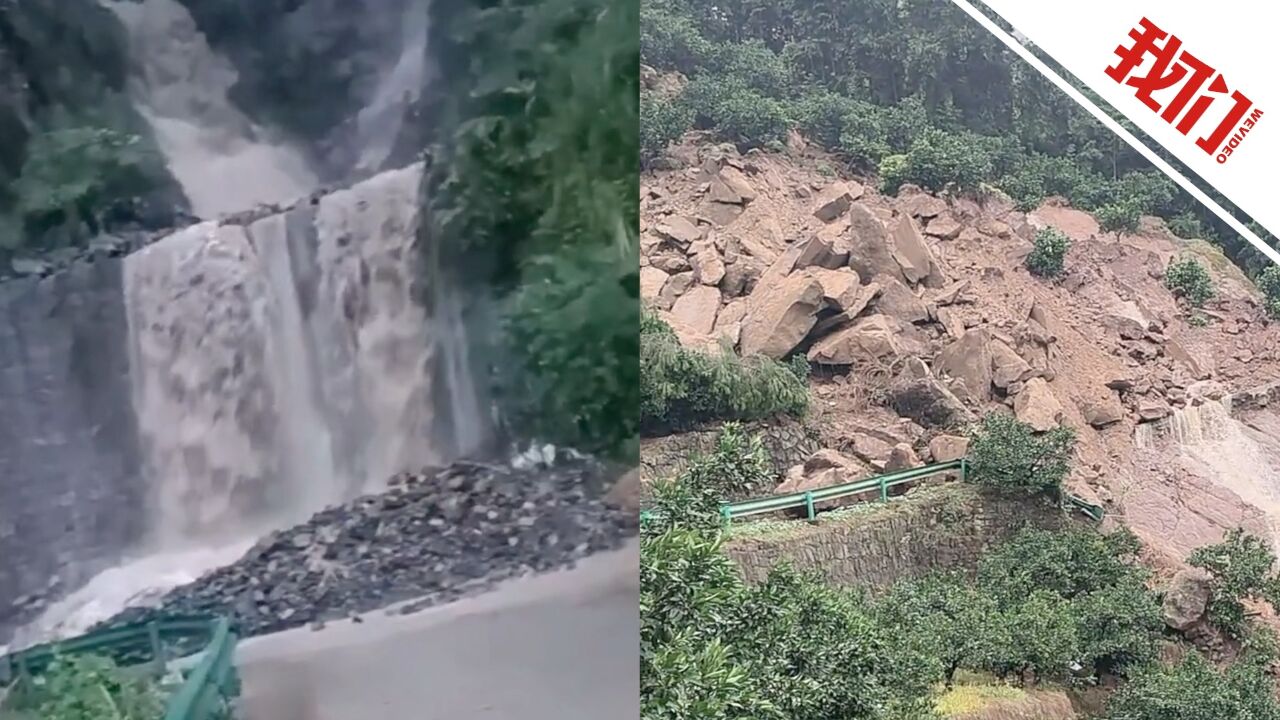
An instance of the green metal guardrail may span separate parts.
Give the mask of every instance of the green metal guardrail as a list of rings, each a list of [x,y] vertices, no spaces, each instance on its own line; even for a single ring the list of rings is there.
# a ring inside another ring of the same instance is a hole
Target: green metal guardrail
[[[866,479],[805,492],[779,495],[724,504],[720,508],[720,513],[726,525],[736,519],[796,508],[805,508],[807,519],[814,519],[817,513],[815,507],[817,503],[861,494],[878,490],[881,502],[887,501],[889,488],[914,482],[926,477],[943,473],[958,472],[962,481],[967,480],[969,468],[967,458],[955,460],[892,472]],[[1068,508],[1078,510],[1096,521],[1101,521],[1104,515],[1103,508],[1093,505],[1074,495],[1064,494],[1063,505]],[[655,518],[652,512],[641,512],[641,521],[645,522]]]
[[[239,678],[233,661],[237,637],[226,618],[178,618],[93,632],[76,638],[35,647],[0,658],[0,685],[7,685],[23,678],[38,675],[59,655],[93,653],[110,657],[123,666],[157,676],[162,675],[170,661],[196,654],[195,665],[184,672],[184,681],[169,698],[163,720],[222,720],[230,717],[229,704],[240,692]]]

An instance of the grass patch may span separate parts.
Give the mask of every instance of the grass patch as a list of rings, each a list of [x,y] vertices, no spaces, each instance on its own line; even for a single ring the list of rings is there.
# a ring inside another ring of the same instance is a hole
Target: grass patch
[[[1026,692],[1019,688],[990,681],[982,684],[968,682],[958,683],[949,690],[944,689],[938,697],[936,703],[937,712],[944,717],[954,717],[978,711],[999,700],[1018,700],[1026,697]]]
[[[726,535],[727,540],[748,539],[787,540],[806,536],[834,525],[852,525],[919,509],[927,501],[933,499],[945,499],[948,509],[952,503],[961,503],[976,494],[975,488],[957,483],[947,483],[943,485],[918,487],[908,495],[891,497],[888,503],[873,500],[819,513],[815,520],[771,518],[752,521],[736,522],[728,527]]]

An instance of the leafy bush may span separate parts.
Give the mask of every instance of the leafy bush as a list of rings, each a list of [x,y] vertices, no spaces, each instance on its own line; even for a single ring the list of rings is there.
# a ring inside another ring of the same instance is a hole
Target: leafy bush
[[[56,658],[53,663],[30,684],[24,684],[23,691],[6,699],[0,715],[5,715],[3,708],[30,713],[32,717],[48,720],[156,720],[163,715],[165,698],[156,682],[121,670],[109,659],[93,655],[81,654]]]
[[[888,193],[896,193],[901,186],[906,182],[909,168],[909,161],[906,155],[897,154],[885,156],[880,162],[878,170],[881,180],[881,191]]]
[[[1108,203],[1097,208],[1094,212],[1103,231],[1116,233],[1127,232],[1133,232],[1138,229],[1141,213],[1141,207],[1135,202],[1128,200],[1124,201]]]
[[[642,92],[640,96],[639,115],[641,162],[647,164],[658,156],[673,142],[677,140],[693,126],[693,112],[689,107],[678,99],[655,97],[651,94]]]
[[[1280,705],[1274,695],[1274,685],[1264,668],[1252,663],[1237,663],[1224,671],[1217,669],[1198,652],[1190,652],[1178,663],[1171,665],[1152,663],[1121,687],[1109,702],[1104,716],[1105,720],[1170,720],[1176,718],[1203,720],[1242,720],[1246,718],[1280,718]]]
[[[1272,319],[1280,319],[1280,266],[1271,265],[1261,272],[1257,279],[1256,284],[1258,288],[1263,294],[1268,314]]]
[[[754,90],[768,97],[784,98],[793,94],[796,87],[791,76],[791,70],[784,59],[776,54],[761,41],[752,40],[742,43],[727,43],[716,48],[708,65],[724,77],[738,79]]]
[[[28,232],[37,233],[68,221],[86,223],[94,233],[101,227],[103,216],[114,202],[127,200],[153,188],[162,161],[158,154],[137,136],[97,127],[78,127],[51,131],[35,135],[28,144],[26,159],[19,177],[12,185],[17,210]]]
[[[931,128],[919,134],[906,153],[906,165],[900,180],[913,183],[923,188],[938,191],[943,190],[950,186],[967,191],[977,190],[982,182],[992,176],[993,167],[992,159],[985,149],[968,134],[949,133]]]
[[[1003,491],[1019,493],[1057,493],[1068,472],[1075,441],[1074,430],[1063,425],[1038,436],[1030,426],[1007,413],[994,412],[985,416],[979,425],[972,431],[969,455],[969,478],[977,484]]]
[[[1166,224],[1169,230],[1178,237],[1186,239],[1197,239],[1203,237],[1205,230],[1199,218],[1191,211],[1185,211],[1168,219]]]
[[[651,7],[641,7],[640,34],[639,38],[641,54],[647,64],[663,70],[677,70],[688,73],[707,62],[713,55],[715,48],[713,44],[704,38],[695,22],[687,16]]]
[[[1206,570],[1212,577],[1212,592],[1208,608],[1208,618],[1220,628],[1235,637],[1243,637],[1245,630],[1245,610],[1241,600],[1267,600],[1275,604],[1280,598],[1280,581],[1276,580],[1272,572],[1276,557],[1269,544],[1265,541],[1236,528],[1228,532],[1222,542],[1196,549],[1187,560],[1191,565]]]
[[[1071,241],[1065,234],[1056,228],[1047,227],[1039,230],[1034,239],[1032,252],[1028,255],[1025,261],[1027,268],[1032,274],[1042,277],[1057,277],[1063,272],[1066,254],[1070,247]]]
[[[719,136],[738,145],[742,149],[765,146],[772,142],[784,142],[790,124],[788,112],[782,103],[755,90],[746,81],[736,77],[718,77],[703,75],[690,82],[683,95],[696,115],[699,127],[714,128]]]
[[[761,356],[742,358],[727,350],[713,356],[683,348],[672,330],[656,317],[645,314],[641,322],[640,345],[640,423],[642,432],[649,433],[688,427],[711,420],[753,420],[784,413],[799,416],[804,414],[808,405],[807,384],[789,367]]]
[[[994,648],[1000,644],[999,636],[1006,630],[993,596],[977,590],[972,582],[959,575],[931,575],[919,580],[900,582],[878,603],[880,619],[885,626],[899,628],[908,643],[919,650],[925,657],[936,658],[940,665],[937,669],[947,688],[951,688],[956,674],[960,669],[980,669],[988,667],[993,661]]]
[[[516,434],[619,456],[634,455],[638,393],[636,328],[638,324],[638,214],[639,102],[637,5],[612,5],[595,0],[554,0],[493,5],[460,0],[432,4],[429,45],[441,64],[435,160],[424,190],[440,265],[501,297],[504,314],[491,380]]]
[[[891,150],[888,141],[888,134],[881,109],[864,103],[843,115],[838,148],[853,164],[865,167],[876,167]]]
[[[710,453],[694,458],[681,476],[680,482],[702,490],[709,491],[722,501],[741,498],[761,490],[772,479],[773,469],[761,438],[758,434],[748,435],[740,424],[732,422],[723,425],[718,434],[715,447]]]
[[[1165,273],[1165,284],[1172,292],[1185,298],[1194,307],[1202,307],[1206,301],[1213,297],[1214,291],[1209,273],[1205,267],[1192,257],[1184,257],[1170,263]]]
[[[795,103],[795,118],[798,128],[811,140],[829,148],[835,148],[839,146],[846,116],[857,111],[861,104],[849,97],[828,91],[812,91],[801,96]]]

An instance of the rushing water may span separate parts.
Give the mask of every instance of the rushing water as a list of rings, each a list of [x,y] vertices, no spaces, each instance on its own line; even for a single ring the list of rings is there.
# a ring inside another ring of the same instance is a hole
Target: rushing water
[[[301,197],[315,188],[315,178],[296,150],[270,140],[226,100],[235,69],[211,51],[184,8],[174,0],[106,1],[129,29],[134,62],[133,90],[137,107],[150,120],[170,167],[204,222],[176,232],[124,259],[122,300],[127,323],[128,381],[146,499],[144,540],[127,553],[127,559],[52,606],[14,639],[19,644],[78,631],[132,603],[144,602],[237,557],[259,534],[381,485],[396,472],[449,461],[485,445],[489,425],[476,391],[458,299],[448,288],[425,288],[418,244],[420,165],[383,173],[344,190],[248,221],[217,221],[216,216]],[[422,80],[425,25],[407,23],[400,61],[385,74],[368,110],[358,117],[361,133],[371,139],[390,137],[394,105]],[[375,166],[387,149],[371,141],[364,159]],[[430,295],[430,314],[418,300]]]

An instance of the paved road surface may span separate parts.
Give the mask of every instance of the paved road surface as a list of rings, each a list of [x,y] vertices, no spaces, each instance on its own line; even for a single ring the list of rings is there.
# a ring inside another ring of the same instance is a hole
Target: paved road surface
[[[484,595],[402,617],[371,612],[360,625],[346,620],[319,632],[303,628],[244,641],[238,652],[244,686],[242,710],[246,720],[619,720],[638,717],[638,546],[633,540],[624,550],[590,557],[574,569],[511,582]]]

